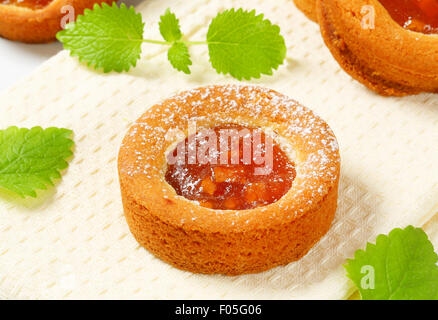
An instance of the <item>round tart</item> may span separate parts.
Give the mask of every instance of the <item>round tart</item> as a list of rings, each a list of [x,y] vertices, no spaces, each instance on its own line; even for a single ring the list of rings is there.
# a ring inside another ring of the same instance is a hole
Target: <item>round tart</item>
[[[184,92],[150,108],[130,129],[121,146],[118,165],[124,212],[131,231],[139,243],[159,258],[181,269],[197,273],[217,273],[231,275],[259,272],[300,259],[328,230],[336,212],[340,161],[338,146],[334,134],[324,121],[293,100],[274,91],[258,87],[238,86],[210,86]]]
[[[96,3],[100,3],[105,2],[110,3],[113,1],[105,0],[0,0],[0,36],[12,40],[33,43],[41,43],[53,41],[57,32],[61,30],[61,24],[64,18],[70,13],[70,9],[74,7],[74,17],[83,13],[84,9],[90,8]]]
[[[432,0],[317,0],[317,13],[322,35],[326,44],[342,68],[354,78],[379,94],[400,96],[425,92],[438,92],[438,34],[438,1]]]

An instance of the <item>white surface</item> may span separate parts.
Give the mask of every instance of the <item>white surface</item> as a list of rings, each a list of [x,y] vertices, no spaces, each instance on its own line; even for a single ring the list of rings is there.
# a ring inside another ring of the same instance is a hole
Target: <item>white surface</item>
[[[61,44],[56,42],[47,44],[27,44],[15,42],[0,38],[0,92],[11,86],[17,81],[33,71],[38,66],[45,61],[59,52],[62,48]]]
[[[359,248],[363,248],[367,240],[374,240],[378,233],[388,233],[393,227],[425,224],[437,211],[438,187],[438,172],[436,168],[438,132],[438,95],[427,94],[403,98],[385,98],[373,94],[341,71],[324,45],[317,26],[306,19],[294,6],[291,0],[264,1],[226,0],[149,0],[139,7],[145,19],[147,36],[159,40],[157,24],[160,15],[170,6],[180,18],[183,30],[193,40],[203,39],[209,22],[219,10],[232,7],[254,8],[280,26],[288,47],[288,58],[274,75],[252,82],[275,89],[301,102],[315,111],[332,127],[339,141],[342,161],[342,173],[338,210],[334,224],[328,234],[300,261],[262,273],[235,277],[196,275],[178,270],[158,260],[138,245],[130,233],[123,215],[117,176],[117,153],[125,132],[148,107],[178,91],[213,83],[236,83],[232,78],[216,74],[209,64],[205,47],[197,46],[190,49],[194,63],[190,77],[171,69],[163,48],[145,44],[143,58],[131,72],[122,74],[102,74],[86,68],[63,52],[45,64],[35,73],[0,96],[0,128],[18,124],[22,126],[60,126],[74,129],[76,146],[74,157],[57,187],[36,201],[23,203],[0,196],[0,297],[17,298],[186,298],[212,299],[216,298],[275,299],[306,298],[344,298],[353,290],[341,265]],[[438,243],[435,220],[427,229]]]

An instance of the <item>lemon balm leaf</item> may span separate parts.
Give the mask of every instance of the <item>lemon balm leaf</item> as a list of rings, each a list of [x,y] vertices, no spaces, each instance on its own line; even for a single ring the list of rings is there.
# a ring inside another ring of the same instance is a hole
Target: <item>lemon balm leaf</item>
[[[57,39],[62,42],[65,49],[70,50],[71,55],[78,57],[80,61],[83,61],[97,69],[103,68],[104,72],[117,71],[117,72],[128,71],[131,67],[136,66],[137,61],[140,57],[143,38],[144,23],[140,14],[136,13],[134,7],[128,8],[123,2],[119,8],[115,2],[110,6],[103,2],[101,7],[96,3],[92,10],[86,9],[83,15],[79,15],[76,22],[67,24],[66,29],[58,32]]]
[[[161,34],[164,39],[169,43],[171,43],[171,46],[168,51],[168,59],[171,64],[174,68],[187,74],[190,74],[189,66],[193,64],[192,63],[187,45],[184,42],[180,41],[182,38],[182,33],[180,29],[179,21],[173,13],[168,8],[165,12],[165,14],[160,17],[159,28]]]
[[[48,128],[44,130],[40,127],[35,127],[31,129],[14,127],[10,127],[4,130],[0,130],[0,188],[14,192],[23,197],[27,196],[36,197],[36,190],[46,190],[48,185],[53,185],[53,180],[61,178],[60,171],[68,167],[66,159],[72,156],[72,147],[74,143],[70,138],[72,131],[60,128]]]
[[[140,14],[132,7],[128,8],[122,3],[119,8],[115,2],[112,6],[102,3],[102,5],[95,4],[92,10],[86,9],[83,15],[79,15],[76,22],[69,23],[64,30],[60,31],[57,35],[58,40],[62,42],[65,49],[70,50],[71,56],[77,56],[80,60],[97,69],[101,69],[105,72],[115,71],[120,72],[129,70],[136,65],[141,53],[142,43],[169,46],[168,58],[174,68],[188,74],[190,70],[191,61],[188,46],[195,45],[207,45],[212,66],[218,73],[229,74],[238,80],[255,78],[259,78],[263,74],[270,75],[283,63],[286,56],[286,47],[284,39],[280,33],[280,28],[264,18],[262,14],[256,15],[255,11],[248,11],[231,9],[218,14],[209,25],[206,41],[188,41],[184,39],[179,22],[174,13],[167,9],[160,18],[159,29],[164,41],[143,38],[144,23]]]
[[[409,226],[404,229],[395,229],[387,235],[378,235],[375,244],[368,243],[366,250],[357,250],[353,259],[349,260],[345,266],[348,276],[355,284],[360,292],[362,299],[369,300],[385,300],[438,299],[438,257],[434,250],[433,246],[426,234],[422,229]]]
[[[180,40],[182,38],[182,34],[180,29],[179,20],[176,18],[175,14],[172,13],[169,8],[165,11],[165,14],[160,17],[159,28],[161,34],[164,39],[169,42],[172,42]]]
[[[262,14],[256,15],[255,10],[249,11],[231,9],[218,14],[212,21],[208,29],[207,38],[209,52],[211,64],[218,73],[229,74],[238,80],[255,78],[259,78],[261,74],[272,75],[273,69],[277,69],[283,62],[286,56],[286,47],[284,39],[280,33],[280,29],[277,25],[273,25],[269,20],[264,19]]]
[[[168,59],[174,68],[187,74],[190,74],[190,71],[189,66],[192,65],[192,60],[191,62],[188,47],[183,43],[179,42],[175,42],[170,48],[168,52]]]

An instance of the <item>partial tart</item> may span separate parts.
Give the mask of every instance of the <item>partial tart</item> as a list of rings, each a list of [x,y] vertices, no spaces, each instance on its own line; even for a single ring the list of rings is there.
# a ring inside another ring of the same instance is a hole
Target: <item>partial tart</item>
[[[354,78],[372,90],[382,95],[400,96],[425,92],[438,92],[438,1],[434,0],[316,0],[316,12],[324,41],[342,68]]]
[[[53,41],[57,32],[61,30],[61,24],[68,13],[74,8],[73,17],[83,13],[84,9],[91,8],[96,3],[101,3],[103,2],[110,3],[114,1],[110,0],[18,0],[0,0],[0,36],[12,40],[30,43],[43,43]]]
[[[178,268],[196,273],[235,275],[262,271],[297,260],[304,256],[329,229],[336,211],[340,165],[338,146],[333,132],[323,120],[295,101],[274,91],[258,87],[238,86],[210,86],[183,92],[150,108],[129,130],[120,149],[118,165],[124,212],[131,231],[139,243],[159,258]],[[232,149],[222,145],[212,154],[209,161],[200,161],[202,152],[198,151],[190,163],[191,140],[198,149],[208,141],[229,141],[222,134],[228,130],[238,132],[237,157],[233,163]],[[256,146],[265,146],[270,143],[272,150],[271,170],[256,172],[262,162],[255,161]],[[245,161],[244,149],[254,153]],[[256,140],[255,132],[260,132],[260,140]],[[253,146],[247,149],[244,140]],[[229,160],[222,163],[222,154]]]

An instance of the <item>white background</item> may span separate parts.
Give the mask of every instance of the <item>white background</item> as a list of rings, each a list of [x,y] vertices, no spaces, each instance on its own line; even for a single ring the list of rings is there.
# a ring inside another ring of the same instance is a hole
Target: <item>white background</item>
[[[5,40],[7,39],[0,38],[0,92],[4,90],[28,74],[44,61],[48,59],[62,49],[62,47],[60,43],[55,42],[47,44],[26,44]]]

